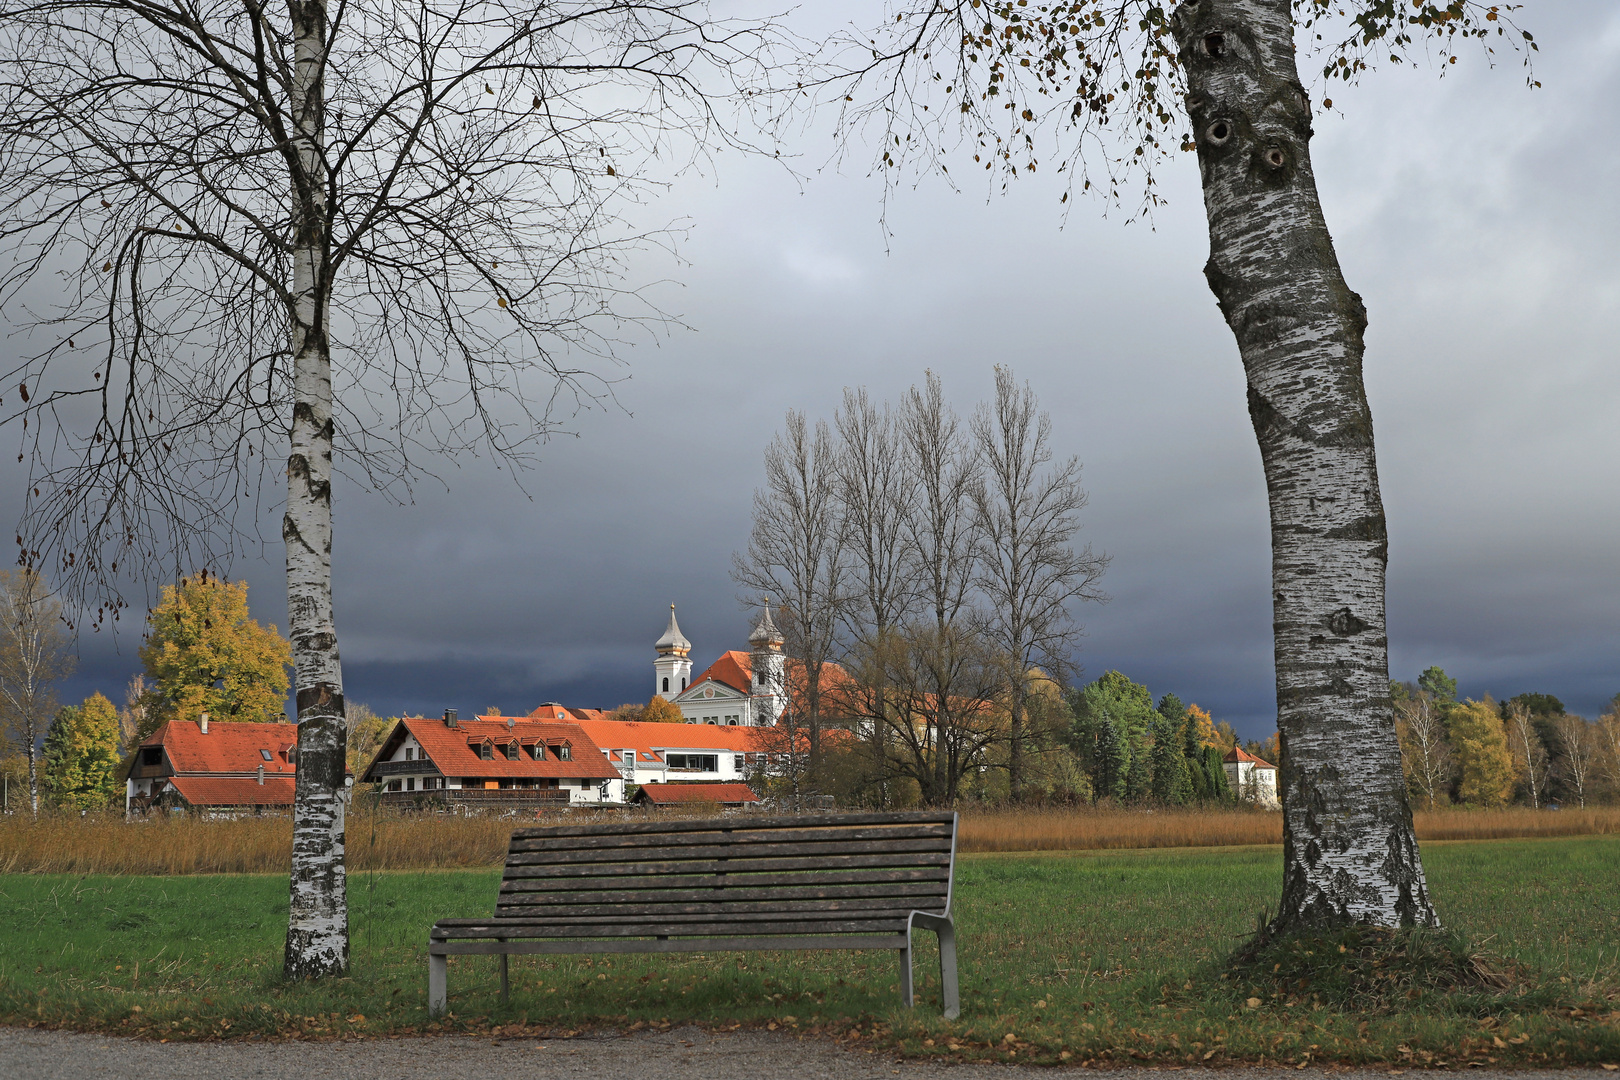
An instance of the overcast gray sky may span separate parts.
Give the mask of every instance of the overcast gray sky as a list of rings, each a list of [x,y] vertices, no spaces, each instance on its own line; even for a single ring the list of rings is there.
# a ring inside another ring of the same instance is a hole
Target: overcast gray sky
[[[1201,277],[1208,244],[1193,158],[1183,154],[1161,173],[1168,204],[1146,225],[1082,200],[1063,224],[1053,178],[1021,179],[1005,197],[926,181],[890,201],[888,238],[879,226],[881,184],[864,174],[864,157],[798,185],[774,165],[722,155],[712,176],[682,178],[651,210],[691,222],[679,266],[651,255],[630,266],[634,279],[679,279],[654,294],[693,329],[626,350],[620,409],[582,414],[571,437],[549,443],[524,495],[484,461],[447,468],[448,493],[423,486],[414,505],[397,507],[343,484],[336,490],[335,590],[348,696],[384,712],[531,708],[543,700],[607,707],[651,694],[653,646],[673,600],[700,668],[726,648],[746,647],[747,618],[729,576],[731,553],[744,545],[763,447],[790,407],[829,417],[845,385],[892,399],[932,368],[962,412],[990,392],[992,364],[1009,363],[1051,410],[1058,450],[1080,456],[1091,498],[1083,536],[1114,557],[1104,584],[1113,602],[1076,612],[1088,633],[1079,658],[1089,678],[1115,667],[1160,693],[1171,690],[1257,737],[1274,728],[1265,495],[1235,346]],[[1539,90],[1526,90],[1515,56],[1493,71],[1470,52],[1440,80],[1433,68],[1381,70],[1360,88],[1332,87],[1337,112],[1319,117],[1312,153],[1345,275],[1370,309],[1366,364],[1390,534],[1389,605],[1392,675],[1412,679],[1429,663],[1446,667],[1468,696],[1547,692],[1589,716],[1619,691],[1620,379],[1615,330],[1620,313],[1620,11],[1604,0],[1528,4],[1522,22],[1537,33]],[[69,700],[99,688],[115,698],[137,665],[135,636],[86,635]],[[256,616],[285,626],[280,547],[239,559]],[[832,150],[824,133],[803,138],[801,167],[813,170]],[[16,515],[14,477],[3,508]]]

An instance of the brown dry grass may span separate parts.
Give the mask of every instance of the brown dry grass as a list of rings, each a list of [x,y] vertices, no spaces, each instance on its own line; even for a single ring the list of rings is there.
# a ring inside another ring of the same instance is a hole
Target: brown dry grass
[[[204,874],[284,872],[290,858],[291,822],[275,816],[209,820],[178,815],[127,824],[121,817],[42,816],[38,823],[16,814],[0,823],[0,873]],[[1280,844],[1281,815],[1251,810],[1141,810],[1089,809],[964,811],[959,846],[964,853]],[[348,866],[352,871],[446,869],[500,865],[515,821],[490,817],[403,816],[358,808],[349,817]],[[1552,812],[1517,808],[1493,811],[1453,810],[1419,812],[1415,819],[1420,840],[1466,840],[1620,833],[1620,807]]]

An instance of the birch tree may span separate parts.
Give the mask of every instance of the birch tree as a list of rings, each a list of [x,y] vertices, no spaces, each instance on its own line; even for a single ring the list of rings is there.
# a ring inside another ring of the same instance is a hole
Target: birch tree
[[[997,365],[994,401],[976,412],[971,427],[983,468],[983,482],[974,489],[974,507],[983,547],[975,582],[984,597],[987,635],[1009,665],[1007,764],[1010,795],[1015,801],[1022,797],[1030,733],[1027,725],[1033,682],[1041,674],[1061,681],[1072,668],[1081,630],[1071,609],[1079,601],[1105,600],[1098,584],[1109,558],[1073,544],[1087,498],[1080,484],[1081,466],[1076,456],[1054,464],[1050,416],[1039,410],[1037,398],[1027,383],[1020,386],[1009,368]]]
[[[1595,779],[1601,750],[1600,734],[1595,725],[1579,716],[1562,713],[1552,721],[1560,747],[1558,777],[1564,790],[1574,797],[1579,807],[1585,808],[1592,783]]]
[[[286,975],[295,978],[343,974],[349,965],[344,868],[344,697],[331,583],[333,470],[407,498],[427,453],[481,452],[517,466],[572,412],[611,390],[601,366],[629,321],[661,318],[620,280],[618,259],[627,248],[659,238],[622,221],[619,208],[651,191],[654,158],[687,157],[726,135],[707,90],[730,93],[768,64],[769,40],[763,29],[714,23],[689,0],[565,0],[537,7],[503,0],[257,4],[173,4],[158,0],[0,0],[0,233],[13,260],[0,276],[0,303],[30,344],[4,381],[21,399],[8,418],[24,427],[33,478],[19,542],[25,565],[51,570],[92,626],[119,617],[128,574],[173,576],[226,562],[279,482],[286,484],[282,520],[298,726],[298,764]]]
[[[1505,710],[1505,723],[1510,749],[1519,778],[1524,787],[1530,806],[1540,807],[1547,790],[1549,760],[1547,751],[1529,711],[1522,703],[1510,702]]]
[[[60,601],[49,591],[39,573],[27,567],[0,571],[0,719],[20,745],[25,762],[31,814],[39,814],[39,743],[56,711],[55,684],[71,670],[72,663]]]
[[[1429,693],[1421,691],[1414,695],[1397,700],[1395,708],[1397,733],[1402,751],[1404,765],[1412,791],[1422,799],[1426,808],[1432,809],[1447,795],[1454,764],[1443,718]]]
[[[1212,245],[1205,276],[1238,345],[1248,383],[1247,401],[1267,480],[1273,549],[1273,600],[1285,848],[1283,888],[1272,930],[1364,923],[1383,926],[1437,925],[1411,821],[1388,687],[1384,595],[1387,534],[1361,368],[1367,312],[1341,273],[1317,193],[1309,151],[1314,106],[1297,69],[1296,36],[1313,46],[1324,79],[1356,80],[1383,56],[1398,64],[1420,52],[1436,56],[1446,70],[1463,44],[1534,49],[1533,40],[1510,23],[1511,6],[1460,0],[1185,0],[919,0],[829,43],[818,76],[848,135],[874,134],[879,168],[897,178],[908,164],[960,177],[967,155],[1008,189],[1019,176],[1043,169],[1068,177],[1063,199],[1087,191],[1149,212],[1159,202],[1157,171],[1174,151],[1196,153]]]

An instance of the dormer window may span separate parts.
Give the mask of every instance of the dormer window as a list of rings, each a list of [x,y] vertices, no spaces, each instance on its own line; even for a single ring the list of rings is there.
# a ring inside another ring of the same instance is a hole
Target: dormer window
[[[487,739],[480,745],[480,758],[483,760],[493,760],[493,742]]]
[[[555,752],[558,759],[562,761],[571,761],[571,746],[567,743],[562,743],[555,748]]]
[[[531,747],[531,754],[534,760],[539,761],[545,761],[547,758],[545,745],[541,743],[537,743]]]
[[[515,741],[508,743],[505,747],[505,755],[507,760],[514,761],[518,760],[519,754],[519,743]]]

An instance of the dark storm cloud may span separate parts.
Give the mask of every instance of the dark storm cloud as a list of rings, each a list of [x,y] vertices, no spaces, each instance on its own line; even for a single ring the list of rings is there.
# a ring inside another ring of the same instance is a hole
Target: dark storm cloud
[[[744,641],[748,621],[729,576],[730,554],[744,544],[762,448],[789,407],[829,417],[845,384],[892,399],[932,368],[962,411],[989,392],[991,364],[1010,363],[1053,413],[1059,452],[1080,455],[1091,500],[1084,537],[1113,555],[1108,604],[1078,612],[1089,632],[1080,659],[1090,676],[1117,667],[1161,693],[1170,689],[1259,736],[1273,719],[1266,504],[1235,348],[1200,275],[1208,244],[1192,160],[1182,157],[1164,171],[1169,206],[1146,225],[1080,201],[1062,229],[1054,178],[1021,179],[1005,199],[926,183],[891,200],[887,239],[878,225],[880,186],[855,172],[817,175],[802,191],[770,163],[723,160],[713,186],[684,180],[654,210],[694,222],[681,265],[646,257],[632,268],[640,279],[678,278],[655,295],[694,330],[628,349],[618,408],[581,414],[523,482],[531,499],[487,463],[469,459],[400,508],[340,484],[336,507],[338,616],[350,697],[386,711],[531,707],[544,699],[606,707],[650,694],[652,646],[673,600],[700,665]],[[1620,22],[1606,3],[1535,9],[1541,91],[1526,91],[1512,54],[1493,72],[1469,54],[1441,80],[1432,69],[1380,71],[1362,89],[1332,88],[1340,114],[1321,116],[1314,151],[1324,202],[1348,278],[1371,310],[1367,369],[1391,531],[1390,618],[1394,675],[1406,679],[1439,662],[1473,695],[1546,691],[1590,716],[1620,687],[1617,444],[1620,213],[1612,196],[1620,102]],[[134,667],[132,640],[115,656],[104,638],[86,641],[83,671],[68,693],[115,689]],[[284,624],[278,551],[239,562],[260,616]],[[805,161],[823,160],[827,143],[806,144]]]

